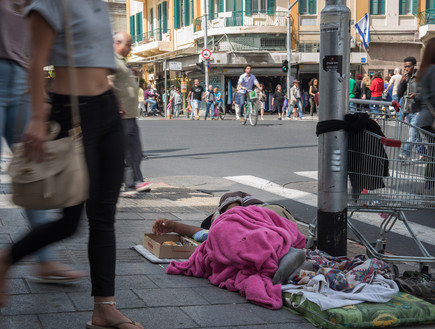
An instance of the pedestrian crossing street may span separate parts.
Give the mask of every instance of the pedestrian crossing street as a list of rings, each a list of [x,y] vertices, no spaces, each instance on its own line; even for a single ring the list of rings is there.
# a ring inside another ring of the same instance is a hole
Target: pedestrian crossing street
[[[292,200],[312,207],[317,207],[317,194],[286,188],[265,179],[259,177],[248,175],[244,175],[242,176],[229,176],[224,178],[236,183],[241,184],[274,194],[278,196]],[[412,229],[421,241],[435,246],[435,238],[434,240],[435,229],[427,226],[412,222],[409,223]],[[378,213],[361,213],[354,213],[351,219],[373,226],[374,230],[378,231],[383,219]],[[394,227],[393,232],[405,236],[409,236],[409,232],[403,223],[398,221]],[[318,180],[318,171],[302,171],[300,172],[294,172],[299,176],[313,180]]]

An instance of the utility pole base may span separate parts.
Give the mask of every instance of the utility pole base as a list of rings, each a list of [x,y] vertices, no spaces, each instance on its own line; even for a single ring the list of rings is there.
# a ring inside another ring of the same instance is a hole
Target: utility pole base
[[[317,221],[318,225],[317,230],[317,247],[318,249],[326,252],[332,256],[347,256],[347,208],[342,211],[333,213],[329,212],[324,212],[320,210],[317,211]]]

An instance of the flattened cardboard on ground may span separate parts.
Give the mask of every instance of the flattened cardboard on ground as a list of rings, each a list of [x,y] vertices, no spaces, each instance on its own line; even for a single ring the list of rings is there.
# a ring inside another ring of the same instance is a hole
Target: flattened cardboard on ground
[[[197,246],[192,245],[191,239],[188,239],[177,234],[165,234],[159,235],[144,233],[144,247],[153,253],[156,257],[161,258],[169,258],[188,259],[193,253],[197,247]],[[172,241],[176,242],[189,243],[190,245],[175,246],[165,245],[161,244],[166,241]]]

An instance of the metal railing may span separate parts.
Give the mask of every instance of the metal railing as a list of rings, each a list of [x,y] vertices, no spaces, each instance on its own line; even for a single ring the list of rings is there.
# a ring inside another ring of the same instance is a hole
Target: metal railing
[[[278,11],[271,13],[264,11],[253,10],[251,11],[240,11],[220,13],[223,15],[216,13],[208,17],[207,29],[231,27],[240,27],[244,26],[251,27],[260,26],[258,27],[277,26],[285,27],[287,23],[286,18],[287,12],[283,11]],[[202,24],[203,16],[194,19],[194,32],[202,31]]]
[[[435,24],[435,9],[428,9],[424,11],[418,13],[417,16],[419,20],[419,25],[421,26],[431,24]]]
[[[160,29],[155,29],[146,33],[135,35],[132,36],[132,42],[135,43],[146,43],[156,41],[162,41],[163,37],[163,31]]]

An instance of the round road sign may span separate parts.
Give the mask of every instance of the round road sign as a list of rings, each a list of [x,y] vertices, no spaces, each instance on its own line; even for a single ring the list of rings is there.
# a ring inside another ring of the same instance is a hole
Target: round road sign
[[[209,59],[211,56],[211,51],[208,49],[204,49],[202,52],[202,57],[205,59]]]

